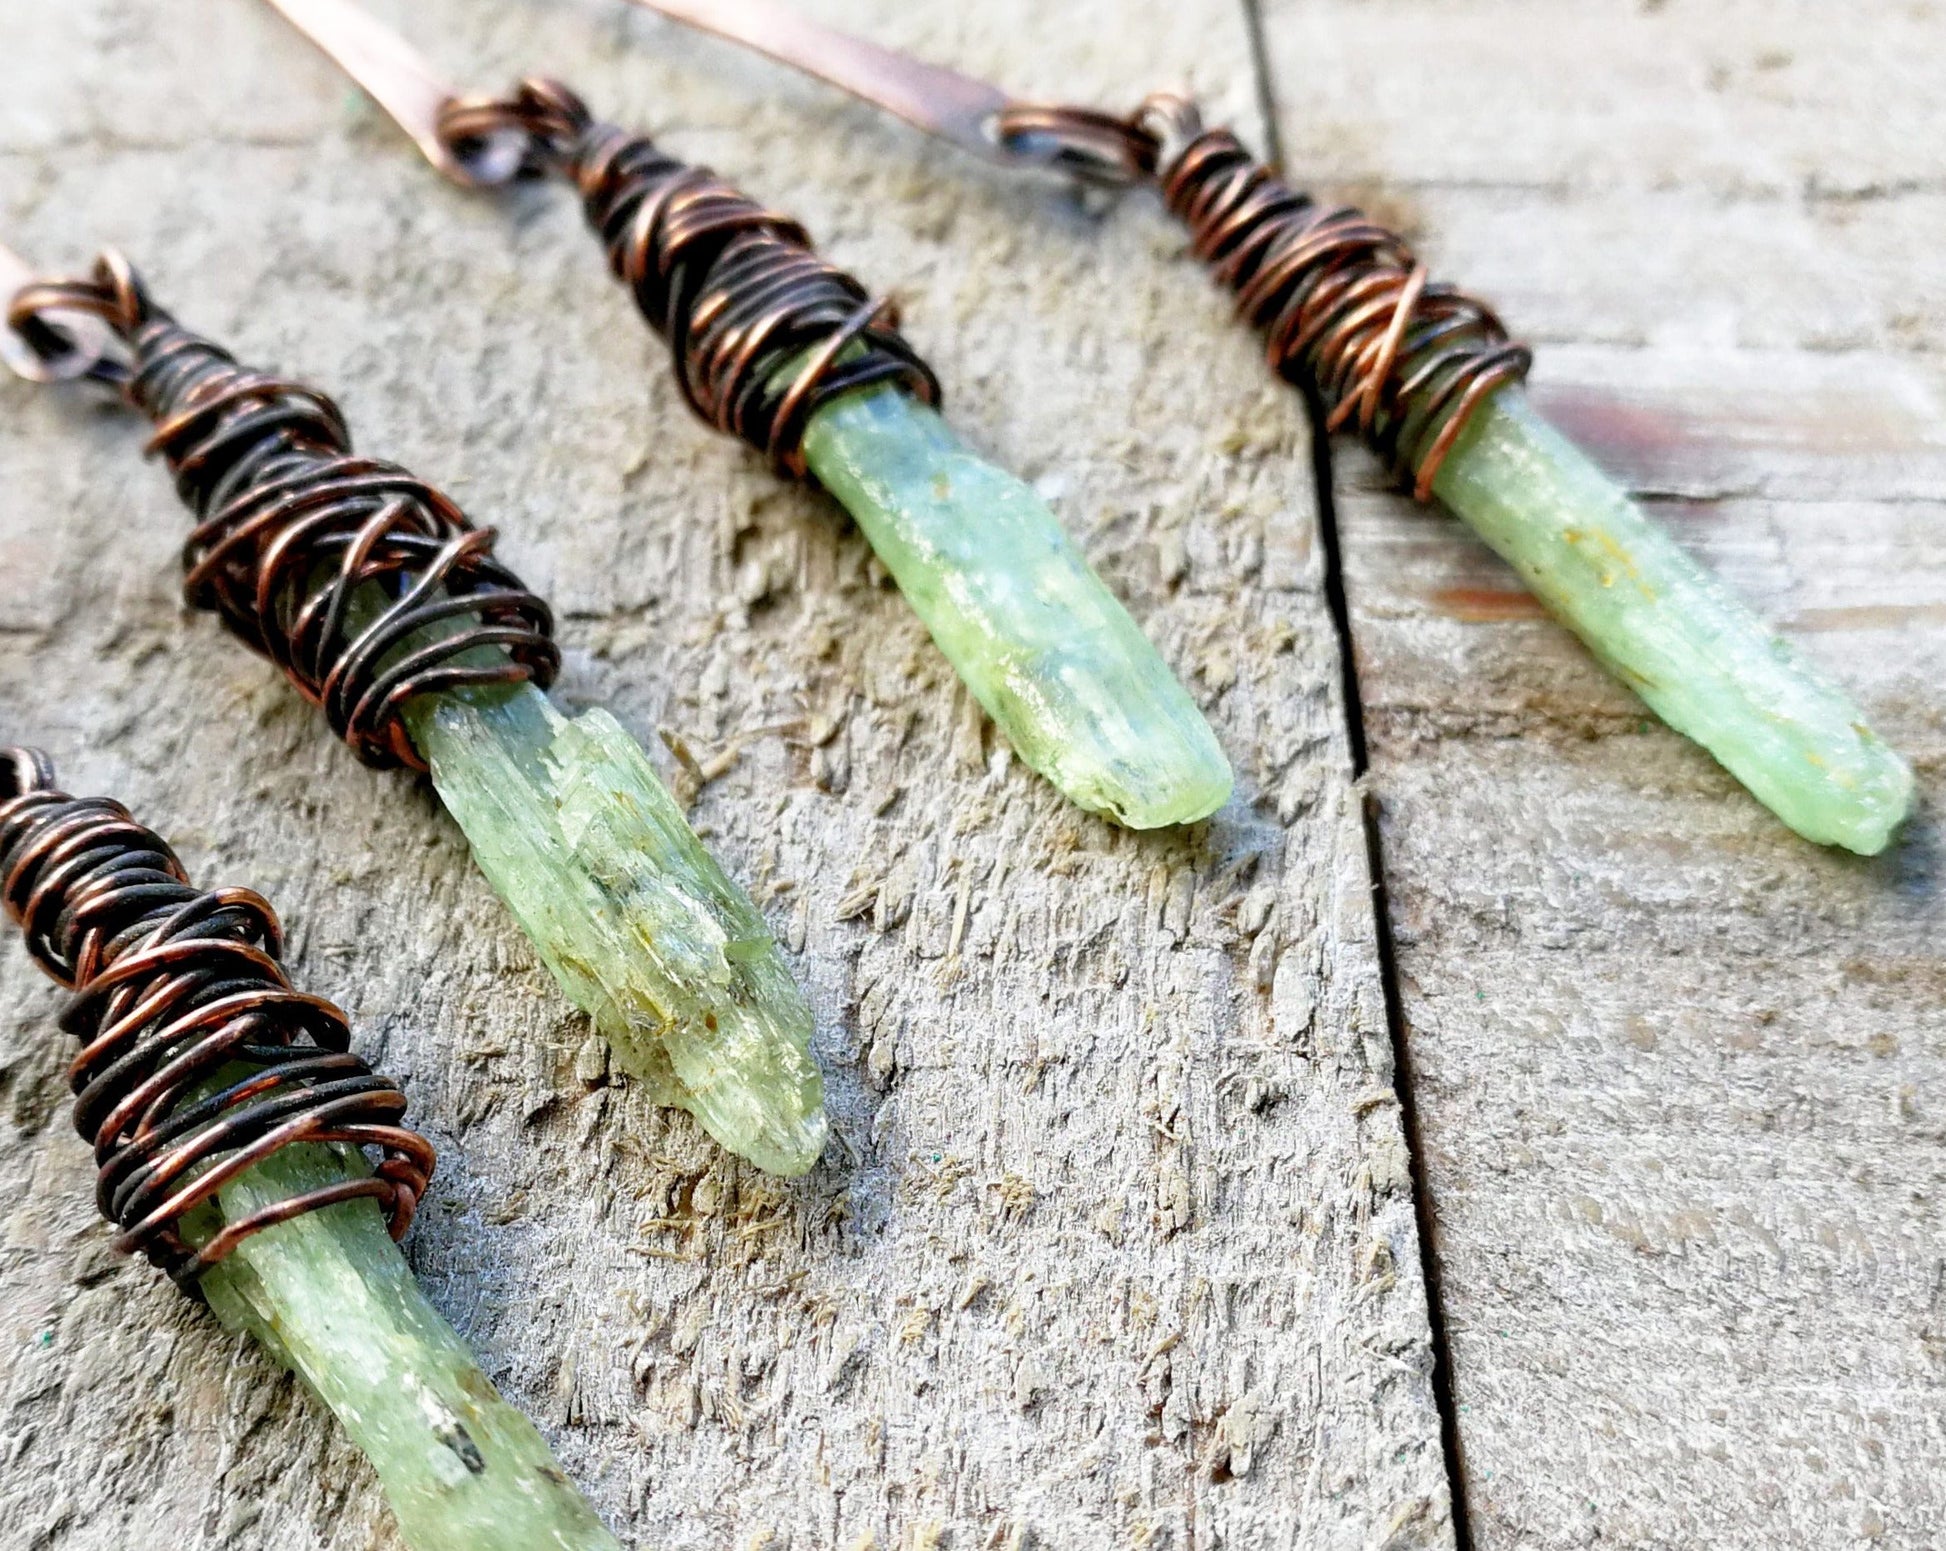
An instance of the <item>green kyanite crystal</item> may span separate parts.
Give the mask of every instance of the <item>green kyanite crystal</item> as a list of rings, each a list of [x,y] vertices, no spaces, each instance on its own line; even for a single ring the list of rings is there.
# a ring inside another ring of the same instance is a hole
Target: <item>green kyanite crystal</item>
[[[802,443],[810,471],[847,508],[949,661],[1025,762],[1077,804],[1138,829],[1185,823],[1208,816],[1226,800],[1233,782],[1228,762],[1200,711],[1127,612],[1089,566],[1048,508],[1025,484],[974,455],[933,410],[892,387],[841,395],[811,417]]]
[[[1536,413],[1518,388],[1502,388],[1478,408],[1436,476],[1434,493],[1520,573],[1539,599],[1586,643],[1598,658],[1673,727],[1703,745],[1761,801],[1804,837],[1871,855],[1883,849],[1908,810],[1913,779],[1908,768],[1866,725],[1862,714],[1661,530],[1577,448]]]
[[[414,1551],[619,1551],[618,1544],[565,1476],[532,1423],[500,1397],[459,1337],[425,1298],[372,1200],[360,1199],[321,1209],[255,1233],[199,1279],[202,1292],[223,1323],[251,1334],[319,1396],[374,1465],[405,1542]],[[242,1174],[183,1224],[191,1243],[206,1243],[223,1224],[293,1195],[370,1169],[348,1151],[307,1143],[289,1148]]]
[[[592,1016],[623,1068],[649,1083],[660,1101],[686,1108],[723,1146],[774,1173],[801,1175],[817,1161],[827,1137],[821,1076],[808,1050],[814,1017],[755,906],[706,852],[634,740],[603,710],[567,719],[532,685],[428,693],[409,702],[404,713],[413,742],[430,765],[435,789],[467,838],[474,856],[570,998]]]

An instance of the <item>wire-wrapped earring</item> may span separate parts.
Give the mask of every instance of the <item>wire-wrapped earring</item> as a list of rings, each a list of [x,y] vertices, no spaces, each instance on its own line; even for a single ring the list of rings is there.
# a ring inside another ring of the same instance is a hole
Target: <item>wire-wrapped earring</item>
[[[461,99],[403,42],[345,0],[270,0],[382,104],[440,170],[466,187],[495,187],[531,172],[574,186],[614,271],[669,348],[677,381],[690,406],[716,428],[747,439],[784,475],[815,478],[848,510],[940,648],[1024,760],[1078,805],[1139,829],[1186,823],[1214,813],[1231,791],[1231,769],[1198,707],[1033,489],[972,453],[938,414],[939,382],[898,328],[895,309],[815,254],[801,225],[751,199],[711,171],[679,162],[647,139],[596,119],[575,92],[557,82],[530,77],[505,99]]]
[[[282,928],[269,903],[247,888],[196,889],[169,845],[115,801],[63,793],[44,753],[0,749],[0,896],[37,964],[75,997],[60,1022],[82,1045],[70,1068],[77,1128],[95,1149],[100,1210],[119,1228],[118,1250],[139,1250],[232,1328],[247,1331],[326,1402],[377,1470],[406,1541],[416,1551],[482,1551],[514,1544],[572,1551],[618,1551],[617,1544],[560,1469],[531,1422],[499,1396],[460,1338],[425,1297],[395,1242],[405,1234],[434,1169],[432,1145],[403,1125],[405,1094],[349,1050],[349,1023],[336,1005],[292,987],[282,967]]]
[[[953,143],[1009,166],[1052,168],[1103,184],[1152,186],[1191,232],[1194,252],[1237,297],[1240,314],[1264,335],[1270,369],[1316,397],[1329,430],[1356,429],[1420,502],[1439,499],[1508,561],[1547,607],[1672,727],[1701,743],[1770,809],[1804,837],[1871,855],[1883,849],[1909,809],[1912,775],[1843,692],[1802,661],[1532,407],[1520,387],[1532,360],[1484,303],[1437,281],[1400,236],[1355,210],[1328,206],[1289,185],[1226,129],[1206,127],[1189,98],[1157,93],[1130,115],[1017,101],[996,87],[836,32],[770,0],[633,0],[820,77]]]
[[[7,318],[26,375],[39,379],[88,378],[112,384],[157,426],[152,441],[198,521],[185,546],[186,596],[279,666],[367,764],[425,769],[489,878],[569,996],[592,1016],[626,1070],[647,1082],[660,1101],[688,1109],[723,1146],[778,1174],[803,1174],[819,1157],[826,1137],[822,1079],[808,1049],[814,1018],[755,906],[706,851],[633,739],[603,710],[564,718],[544,693],[559,663],[550,608],[494,556],[495,530],[476,528],[445,495],[399,466],[354,453],[342,414],[327,396],[298,382],[250,369],[161,310],[126,260],[109,253],[87,281],[35,282],[22,262],[0,249],[0,291],[14,294]]]

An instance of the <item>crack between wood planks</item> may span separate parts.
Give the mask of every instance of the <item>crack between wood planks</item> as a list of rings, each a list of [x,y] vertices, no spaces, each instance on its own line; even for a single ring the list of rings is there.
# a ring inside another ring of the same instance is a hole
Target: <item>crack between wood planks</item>
[[[1433,1209],[1425,1164],[1425,1147],[1415,1099],[1416,1084],[1400,990],[1400,978],[1386,886],[1378,798],[1370,782],[1365,710],[1357,668],[1333,484],[1333,462],[1323,408],[1312,393],[1304,394],[1311,427],[1312,470],[1324,568],[1324,591],[1338,646],[1347,739],[1359,792],[1384,1007],[1394,1060],[1394,1085],[1406,1141],[1433,1360],[1431,1382],[1439,1417],[1454,1536],[1459,1551],[1472,1551],[1462,1440],[1458,1423]]]
[[[1262,13],[1262,0],[1240,0],[1252,69],[1253,87],[1262,128],[1264,158],[1273,170],[1282,170],[1280,123]]]
[[[1431,1198],[1425,1165],[1425,1148],[1415,1100],[1415,1082],[1400,991],[1396,947],[1391,930],[1378,802],[1370,783],[1365,709],[1357,668],[1334,489],[1333,459],[1322,405],[1313,392],[1303,393],[1311,428],[1312,471],[1324,569],[1324,592],[1338,647],[1347,738],[1355,780],[1359,783],[1377,950],[1386,1018],[1394,1059],[1394,1081],[1407,1148],[1433,1362],[1431,1382],[1438,1414],[1454,1536],[1459,1551],[1473,1551],[1462,1444],[1458,1422]],[[1257,107],[1262,122],[1266,157],[1273,167],[1281,167],[1279,119],[1260,0],[1239,0],[1249,45]]]

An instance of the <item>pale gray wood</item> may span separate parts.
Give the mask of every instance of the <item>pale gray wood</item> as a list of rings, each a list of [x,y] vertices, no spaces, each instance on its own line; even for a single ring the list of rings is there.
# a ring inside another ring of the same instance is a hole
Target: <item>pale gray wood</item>
[[[359,767],[275,672],[175,600],[182,515],[127,416],[15,384],[0,387],[0,733],[50,746],[78,791],[115,791],[177,839],[197,876],[262,887],[290,920],[296,974],[353,1012],[362,1049],[401,1077],[444,1162],[409,1251],[439,1302],[629,1540],[658,1547],[1451,1546],[1410,1188],[1300,422],[1148,203],[1101,216],[938,151],[809,86],[596,0],[425,0],[386,8],[459,75],[486,88],[542,66],[804,216],[836,257],[901,293],[968,434],[1046,489],[1209,707],[1239,769],[1238,800],[1191,834],[1135,837],[1082,817],[1008,758],[826,502],[779,486],[751,454],[693,423],[563,193],[530,189],[499,207],[438,186],[406,145],[254,0],[10,4],[0,75],[0,230],[47,263],[78,264],[104,239],[126,245],[186,319],[339,395],[364,448],[404,460],[506,531],[504,553],[560,605],[565,702],[607,704],[650,746],[678,737],[703,773],[693,817],[766,908],[814,995],[838,1141],[807,1181],[786,1187],[730,1164],[693,1128],[619,1083],[488,892],[423,785]],[[0,1547],[395,1547],[370,1475],[320,1411],[143,1267],[110,1256],[66,1109],[55,997],[13,945],[0,954]],[[1185,75],[1249,122],[1243,29],[1232,5],[1205,0],[1136,26],[1109,0],[1052,10],[1018,0],[953,17],[834,2],[832,14],[1036,89],[1127,100]]]
[[[1370,460],[1347,449],[1338,464],[1349,587],[1453,1371],[1469,1522],[1479,1547],[1936,1546],[1946,1516],[1946,1230],[1942,1230],[1940,997],[1946,978],[1936,790],[1946,743],[1940,691],[1946,660],[1946,380],[1937,72],[1946,23],[1938,7],[1648,4],[1277,2],[1269,18],[1292,173],[1402,223],[1440,274],[1480,290],[1540,349],[1534,392],[1742,593],[1846,683],[1918,769],[1923,807],[1897,851],[1868,863],[1799,843],[1696,749],[1660,726],[1531,605],[1507,570],[1452,522],[1385,494]]]

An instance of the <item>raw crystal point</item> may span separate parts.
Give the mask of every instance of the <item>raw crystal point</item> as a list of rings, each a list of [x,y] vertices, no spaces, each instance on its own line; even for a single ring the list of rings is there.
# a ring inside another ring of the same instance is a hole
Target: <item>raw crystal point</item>
[[[1883,849],[1908,810],[1913,779],[1906,764],[1873,733],[1851,701],[1806,663],[1657,526],[1577,448],[1534,411],[1518,388],[1503,388],[1478,408],[1437,475],[1434,492],[1518,572],[1542,602],[1670,725],[1703,745],[1788,825],[1808,839],[1872,855]]]
[[[1221,807],[1232,787],[1231,769],[1204,717],[1145,636],[1029,486],[975,456],[933,410],[893,387],[839,396],[810,418],[802,444],[809,469],[850,512],[939,647],[1024,761],[1077,804],[1138,829],[1188,823]]]
[[[535,687],[524,684],[426,694],[408,703],[404,715],[414,744],[429,763],[436,791],[467,837],[472,853],[570,998],[592,1016],[623,1068],[648,1082],[660,1101],[685,1108],[726,1148],[777,1174],[800,1175],[814,1165],[827,1139],[821,1076],[808,1050],[814,1018],[756,908],[703,848],[634,740],[607,713],[595,709],[569,721]]]
[[[620,1551],[617,1543],[565,1476],[530,1420],[500,1397],[462,1341],[424,1296],[372,1200],[358,1199],[314,1211],[251,1236],[199,1279],[212,1310],[231,1328],[248,1331],[319,1396],[374,1465],[405,1542],[415,1551]],[[288,1147],[221,1189],[215,1205],[198,1209],[183,1225],[192,1242],[205,1244],[224,1223],[306,1190],[370,1170],[349,1150],[309,1144]]]

